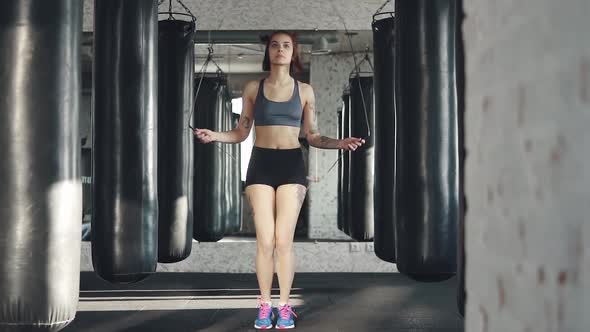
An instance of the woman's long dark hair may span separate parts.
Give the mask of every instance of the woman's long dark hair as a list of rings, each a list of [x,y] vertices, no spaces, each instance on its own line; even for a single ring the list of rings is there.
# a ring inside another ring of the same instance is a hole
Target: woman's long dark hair
[[[293,47],[293,53],[291,61],[289,70],[290,74],[294,74],[303,70],[299,55],[299,44],[298,39],[296,33],[282,30],[278,30],[273,32],[268,36],[264,36],[260,39],[266,44],[264,58],[262,65],[262,69],[265,71],[270,71],[271,66],[270,64],[269,51],[270,43],[275,35],[279,34],[283,34],[287,35],[291,38]]]

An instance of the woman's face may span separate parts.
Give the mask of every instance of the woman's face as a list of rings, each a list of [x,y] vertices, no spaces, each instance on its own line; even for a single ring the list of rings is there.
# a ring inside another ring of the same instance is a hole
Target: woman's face
[[[293,54],[293,45],[291,37],[285,34],[275,34],[272,38],[269,47],[269,56],[271,64],[284,65],[290,65]]]

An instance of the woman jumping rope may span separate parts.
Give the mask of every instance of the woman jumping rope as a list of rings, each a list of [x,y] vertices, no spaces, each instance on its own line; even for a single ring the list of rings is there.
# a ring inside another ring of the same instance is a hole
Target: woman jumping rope
[[[364,139],[351,137],[340,140],[321,136],[316,121],[314,92],[310,85],[298,82],[291,75],[301,68],[298,52],[298,42],[294,34],[286,31],[274,31],[267,40],[262,70],[271,71],[267,78],[257,81],[246,83],[243,93],[243,110],[237,127],[231,131],[217,132],[206,129],[195,129],[194,133],[201,142],[239,143],[247,138],[253,125],[255,126],[255,140],[247,172],[245,192],[252,209],[256,233],[256,273],[260,291],[258,302],[258,314],[254,324],[256,329],[272,329],[274,316],[271,299],[271,287],[274,274],[274,258],[277,258],[277,273],[280,291],[278,316],[275,327],[279,329],[295,328],[294,318],[295,314],[289,304],[290,293],[294,276],[295,260],[293,249],[294,234],[299,213],[307,191],[306,171],[298,138],[301,124],[308,144],[316,148],[354,150],[365,143]]]

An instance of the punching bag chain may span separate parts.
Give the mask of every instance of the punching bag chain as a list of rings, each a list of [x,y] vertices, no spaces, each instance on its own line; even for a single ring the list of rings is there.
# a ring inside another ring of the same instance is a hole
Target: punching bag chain
[[[183,8],[187,13],[193,17],[195,17],[188,7],[180,0],[177,0],[178,2]]]
[[[168,12],[161,12],[158,14],[168,14],[168,19],[171,20],[175,20],[174,14],[178,15],[189,16],[194,23],[196,21],[196,17],[184,3],[180,0],[176,0],[183,8],[186,13],[183,13],[173,12],[172,0],[168,0]],[[158,7],[162,4],[163,4],[165,0],[158,0]]]
[[[377,10],[374,14],[374,16],[380,13],[383,8],[389,3],[392,1],[390,0],[386,0]]]

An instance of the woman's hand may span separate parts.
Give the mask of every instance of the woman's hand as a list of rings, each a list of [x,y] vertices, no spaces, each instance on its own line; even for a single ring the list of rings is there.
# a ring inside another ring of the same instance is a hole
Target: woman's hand
[[[340,140],[338,148],[341,149],[348,151],[354,151],[363,144],[365,143],[365,140],[360,138],[350,137]]]
[[[214,137],[215,132],[208,129],[202,129],[196,128],[193,133],[198,138],[200,142],[204,143],[208,143],[216,141]]]

